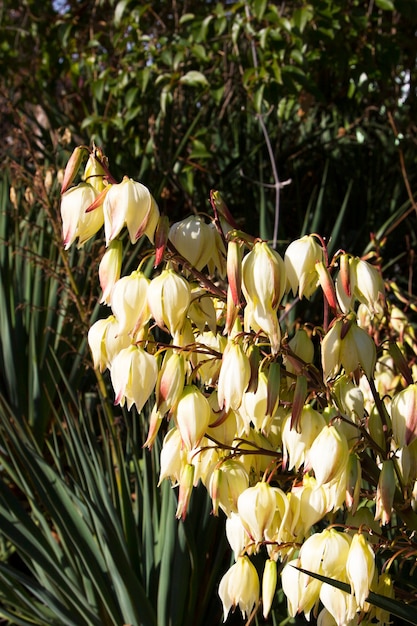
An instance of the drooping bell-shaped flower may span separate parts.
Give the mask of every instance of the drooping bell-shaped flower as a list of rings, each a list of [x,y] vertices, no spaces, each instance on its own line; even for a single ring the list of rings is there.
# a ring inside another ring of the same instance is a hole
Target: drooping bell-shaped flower
[[[400,447],[407,446],[417,439],[417,384],[413,383],[395,395],[392,400],[391,407],[391,415],[393,435],[396,442]]]
[[[238,409],[241,403],[243,395],[247,388],[250,378],[251,372],[249,359],[240,344],[233,340],[228,342],[223,354],[218,383],[218,396],[219,406],[227,411],[231,408],[234,410]]]
[[[243,524],[249,535],[256,544],[262,542],[265,538],[265,533],[271,525],[276,509],[276,498],[274,490],[268,483],[263,482],[259,482],[254,486],[248,488],[242,492],[238,499],[238,512]]]
[[[260,587],[258,575],[255,567],[247,556],[239,556],[236,562],[226,573],[220,581],[219,590],[219,595],[223,605],[224,617],[225,622],[231,609],[239,606],[244,618],[250,615],[253,608],[259,601]]]
[[[107,245],[118,236],[124,226],[127,227],[132,245],[136,242],[144,233],[152,243],[154,239],[154,235],[160,215],[158,207],[148,188],[142,184],[127,177],[124,177],[123,181],[117,184],[113,184],[106,195],[104,200],[103,207],[106,243]]]
[[[377,487],[375,520],[379,520],[381,525],[385,525],[390,521],[391,517],[396,485],[394,463],[392,459],[383,460]]]
[[[184,278],[171,269],[167,269],[162,271],[160,275],[152,279],[148,288],[148,303],[153,316],[157,325],[162,329],[166,328],[172,336],[181,331],[185,321],[186,316],[191,300],[191,292],[189,284]]]
[[[112,290],[116,282],[120,279],[122,260],[122,242],[118,240],[114,240],[109,245],[103,256],[99,266],[99,280],[102,291],[102,297],[99,303],[110,305],[111,297]]]
[[[92,353],[94,368],[99,369],[101,372],[110,367],[113,360],[118,353],[123,349],[127,348],[131,343],[131,338],[126,334],[119,334],[118,320],[112,315],[107,318],[98,320],[91,326],[88,332],[88,341],[90,349]]]
[[[375,343],[365,330],[358,327],[353,318],[350,317],[337,320],[324,337],[322,344],[322,362],[324,378],[327,379],[335,377],[342,366],[345,370],[346,374],[351,374],[361,367],[368,378],[371,378],[375,367],[376,359],[376,350]]]
[[[135,270],[129,275],[123,277],[116,282],[112,290],[110,302],[113,313],[117,319],[119,324],[119,332],[129,334],[133,337],[144,327],[149,320],[151,315],[147,297],[150,281],[142,272]]]
[[[353,309],[356,300],[365,305],[372,315],[378,312],[381,301],[384,296],[384,284],[380,273],[377,268],[373,266],[369,263],[357,257],[352,257],[348,255],[343,255],[341,259],[341,268],[338,276],[336,280],[336,291],[339,303],[343,312],[346,313]]]
[[[169,239],[173,244],[178,252],[182,256],[194,267],[199,271],[203,269],[214,255],[216,242],[215,242],[213,229],[207,224],[201,216],[193,215],[179,222],[173,223],[169,231]]]
[[[237,504],[240,494],[249,486],[249,476],[242,463],[237,460],[232,459],[228,459],[215,468],[209,480],[209,486],[208,490],[213,503],[213,513],[217,516],[219,507],[225,512],[227,517],[233,512],[237,513]]]
[[[319,282],[319,278],[316,267],[316,263],[320,261],[324,261],[323,249],[318,243],[315,237],[311,235],[307,235],[290,243],[285,253],[284,258],[287,280],[293,292],[294,296],[298,293],[300,298],[305,297],[309,299],[317,289]]]
[[[310,405],[305,405],[302,410],[299,421],[299,429],[291,428],[291,415],[288,415],[283,424],[282,431],[283,455],[283,462],[286,467],[288,463],[288,470],[294,469],[299,469],[305,460],[305,456],[314,441],[322,429],[326,426],[326,422],[323,416]]]
[[[97,193],[93,187],[87,183],[83,182],[67,190],[61,197],[61,214],[64,246],[66,251],[78,237],[78,247],[80,247],[97,233],[103,225],[103,209],[99,207],[93,211],[87,213],[86,210],[96,199]]]
[[[270,340],[272,352],[277,354],[280,344],[281,334],[276,313],[279,305],[284,294],[286,281],[285,266],[283,259],[264,242],[257,242],[243,260],[242,267],[242,289],[247,302],[245,313],[245,327],[249,326],[257,332],[259,328],[267,334]]]
[[[156,384],[158,368],[155,357],[147,352],[139,346],[133,345],[120,351],[114,359],[111,366],[111,379],[115,394],[115,403],[124,406],[125,402],[129,411],[134,403],[138,412],[140,412],[151,394]]]
[[[336,579],[345,575],[345,567],[350,547],[351,538],[347,535],[332,528],[312,535],[305,541],[300,550],[300,554],[301,568],[314,573],[318,573]]]
[[[211,410],[208,401],[201,391],[194,385],[187,385],[184,388],[173,413],[173,416],[177,427],[180,432],[183,443],[186,449],[190,450],[198,446],[209,425],[211,417]]]
[[[360,609],[364,608],[365,601],[368,596],[373,579],[375,570],[375,555],[373,550],[366,538],[364,533],[355,533],[352,539],[346,563],[346,570],[349,581],[357,602]]]
[[[320,432],[313,442],[307,454],[307,469],[313,469],[318,487],[331,481],[337,477],[346,467],[349,455],[349,447],[345,435],[333,425],[326,425]]]

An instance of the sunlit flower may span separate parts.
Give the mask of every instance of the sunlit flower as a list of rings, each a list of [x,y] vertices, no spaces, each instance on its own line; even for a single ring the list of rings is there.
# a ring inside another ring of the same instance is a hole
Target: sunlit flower
[[[311,235],[307,235],[290,243],[284,255],[284,259],[287,278],[289,285],[293,292],[294,296],[298,293],[300,298],[305,297],[309,299],[316,290],[319,283],[319,278],[316,267],[316,262],[324,260],[323,249],[318,243],[315,237]]]
[[[120,351],[114,359],[111,365],[111,379],[115,394],[115,403],[124,406],[125,402],[129,411],[134,403],[138,412],[140,412],[154,389],[157,378],[157,365],[155,357],[136,345],[132,345]]]
[[[258,575],[256,569],[247,556],[240,556],[235,563],[226,573],[221,580],[219,587],[219,595],[223,605],[224,617],[225,622],[231,609],[239,606],[244,619],[250,614],[253,608],[259,601],[260,587]]]

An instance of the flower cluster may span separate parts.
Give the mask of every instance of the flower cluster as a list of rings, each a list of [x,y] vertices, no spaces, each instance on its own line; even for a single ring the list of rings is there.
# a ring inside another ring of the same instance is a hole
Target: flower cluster
[[[329,261],[324,240],[313,234],[291,242],[282,256],[266,243],[236,230],[216,191],[211,196],[213,219],[192,216],[168,227],[151,194],[141,183],[125,178],[119,184],[110,177],[104,156],[95,149],[89,155],[82,182],[71,188],[80,167],[83,148],[77,148],[66,169],[61,206],[64,244],[67,249],[77,238],[81,247],[104,226],[106,249],[98,270],[103,302],[112,312],[92,325],[88,337],[95,368],[109,371],[116,403],[141,412],[147,403],[148,434],[145,445],[150,448],[158,435],[162,440],[159,481],[169,480],[178,490],[177,518],[185,518],[193,489],[201,482],[211,498],[213,514],[225,516],[225,531],[236,561],[220,581],[219,592],[226,620],[230,609],[238,606],[245,617],[262,606],[264,617],[270,612],[279,580],[287,597],[289,614],[318,615],[319,624],[358,624],[365,615],[383,625],[389,617],[366,601],[370,590],[391,596],[393,587],[387,570],[378,574],[376,560],[384,545],[384,531],[405,508],[411,512],[417,503],[417,385],[412,382],[417,376],[406,357],[411,349],[416,360],[414,335],[406,317],[385,295],[384,283],[376,265],[341,251]],[[316,300],[322,295],[323,324],[289,324],[292,298]],[[125,226],[132,244],[145,235],[154,248],[147,248],[136,269],[122,276],[122,238]],[[317,578],[315,574],[349,584],[350,594]],[[264,555],[265,565],[261,581],[252,560],[254,554]],[[155,253],[154,274],[145,273],[143,260]],[[413,531],[413,519],[405,519]]]

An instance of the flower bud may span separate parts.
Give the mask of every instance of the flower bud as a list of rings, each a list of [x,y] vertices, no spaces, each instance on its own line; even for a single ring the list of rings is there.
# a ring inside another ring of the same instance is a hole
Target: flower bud
[[[126,400],[128,411],[134,403],[139,414],[154,389],[157,377],[157,365],[155,357],[136,345],[132,345],[120,351],[114,359],[111,366],[111,379],[115,394],[115,403],[124,406]]]
[[[392,459],[383,461],[377,487],[375,520],[380,520],[380,525],[384,525],[390,522],[394,498],[395,490],[395,474],[394,463]]]
[[[295,296],[298,290],[300,299],[304,297],[309,299],[316,290],[318,285],[319,279],[316,267],[316,262],[324,260],[323,251],[322,247],[318,244],[314,236],[307,235],[290,243],[285,253],[284,258],[287,280]]]
[[[103,205],[106,245],[116,238],[126,224],[128,230],[131,242],[133,245],[144,233],[153,244],[155,230],[159,219],[159,210],[154,199],[147,188],[140,183],[126,177],[118,184],[113,184],[106,195]]]
[[[264,571],[262,581],[262,593],[263,613],[263,617],[266,619],[269,614],[275,594],[277,582],[277,565],[275,560],[268,559],[265,563]]]
[[[194,484],[194,474],[195,470],[194,466],[187,463],[182,468],[179,480],[179,486],[178,501],[176,513],[176,518],[179,519],[185,520],[191,495]]]
[[[102,297],[100,301],[101,304],[110,304],[111,294],[113,288],[115,284],[120,278],[122,259],[122,242],[118,240],[112,241],[104,254],[99,266],[99,280],[102,291]]]
[[[233,304],[237,307],[240,303],[242,280],[242,253],[240,244],[236,241],[231,240],[228,244],[227,253],[227,276],[232,298]]]
[[[173,414],[176,425],[180,432],[183,443],[187,450],[191,450],[197,446],[205,433],[208,427],[211,417],[211,410],[208,401],[199,389],[193,385],[187,385],[183,390]]]
[[[190,303],[191,297],[191,293],[189,283],[181,276],[171,269],[167,269],[162,271],[160,275],[152,279],[148,288],[148,303],[153,316],[157,325],[162,329],[166,328],[172,336],[173,336],[182,329]]]
[[[360,609],[363,609],[367,597],[368,597],[375,570],[375,556],[373,550],[367,541],[364,533],[357,533],[353,536],[346,562],[346,572],[358,605]]]
[[[87,152],[86,148],[81,146],[77,146],[72,153],[67,163],[62,181],[61,194],[67,191],[69,187],[74,180],[77,174],[82,161],[84,157]]]
[[[398,393],[393,397],[391,405],[391,415],[393,435],[396,442],[400,447],[407,446],[417,439],[417,384],[411,384],[403,390]]]
[[[226,573],[221,580],[219,587],[219,595],[223,605],[224,615],[225,622],[231,609],[239,606],[244,619],[249,616],[254,606],[258,603],[259,599],[260,588],[258,575],[256,569],[247,556],[240,556],[235,563]]]
[[[156,402],[159,412],[163,415],[170,413],[175,409],[183,393],[185,377],[185,363],[184,356],[178,352],[171,349],[166,351],[158,376],[156,387]]]
[[[92,204],[95,199],[97,194],[93,187],[86,183],[81,183],[76,186],[67,190],[61,197],[61,205],[60,209],[61,213],[63,233],[64,246],[67,251],[78,236],[78,247],[80,247],[100,230],[103,224],[103,212],[100,207],[91,212],[86,212],[87,208]]]

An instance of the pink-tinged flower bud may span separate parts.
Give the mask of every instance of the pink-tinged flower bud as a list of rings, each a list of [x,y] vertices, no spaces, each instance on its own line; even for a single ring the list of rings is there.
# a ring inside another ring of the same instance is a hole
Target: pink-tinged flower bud
[[[184,387],[182,394],[173,413],[174,420],[177,427],[180,432],[183,443],[186,449],[190,450],[198,446],[200,441],[207,430],[211,417],[211,410],[207,399],[197,387],[193,385],[189,385]]]
[[[166,216],[160,216],[155,232],[155,261],[154,266],[155,268],[159,266],[163,259],[168,239],[169,231],[169,218]]]
[[[150,281],[142,272],[135,270],[130,275],[123,277],[116,282],[112,290],[110,302],[112,311],[119,323],[119,333],[125,333],[130,334],[133,338],[146,325],[150,318],[151,314],[147,298]]]
[[[219,587],[219,595],[223,605],[224,617],[225,622],[231,609],[239,606],[244,619],[250,615],[254,607],[259,601],[260,587],[258,575],[256,569],[247,556],[240,556],[235,563],[226,573],[221,580]]]
[[[96,321],[90,328],[88,332],[88,341],[90,349],[92,353],[94,368],[98,369],[102,372],[108,367],[110,367],[115,356],[123,349],[128,347],[131,343],[129,336],[125,334],[122,335],[118,333],[118,323],[115,317],[112,315],[107,318]]]
[[[219,406],[227,411],[231,408],[234,410],[238,409],[242,401],[242,397],[248,386],[251,372],[249,359],[240,345],[234,341],[229,341],[224,351],[221,366],[218,383],[218,396]]]
[[[320,432],[326,426],[326,422],[323,416],[309,405],[305,405],[300,415],[298,431],[291,428],[291,415],[288,415],[283,424],[282,431],[283,455],[283,464],[289,471],[294,468],[298,470],[305,461],[305,455]]]
[[[236,241],[231,240],[228,244],[227,253],[227,277],[233,303],[236,307],[240,304],[242,281],[242,253],[240,244]]]
[[[337,320],[327,333],[322,342],[322,362],[324,378],[326,379],[334,378],[338,373],[342,366],[345,370],[346,374],[351,374],[361,367],[368,378],[372,377],[376,362],[376,350],[375,343],[365,330],[358,327],[353,319],[347,318]]]
[[[94,211],[87,213],[85,212],[95,199],[97,194],[93,187],[85,182],[80,184],[66,191],[61,197],[61,213],[64,245],[66,251],[78,237],[78,247],[80,247],[97,233],[103,225],[103,212],[101,208],[98,208]]]
[[[178,352],[171,349],[166,351],[158,376],[156,387],[156,402],[158,410],[162,415],[174,411],[183,392],[185,380],[185,363],[184,356]]]
[[[368,596],[373,579],[375,570],[375,555],[373,550],[367,541],[364,533],[356,533],[352,539],[346,563],[346,572],[358,605],[360,609],[364,608],[365,601]]]
[[[323,261],[316,262],[316,270],[318,274],[319,278],[320,285],[326,300],[331,309],[335,312],[338,310],[336,294],[335,286],[331,277],[328,269],[325,265]]]
[[[172,336],[181,331],[184,324],[191,299],[191,292],[189,284],[184,278],[171,269],[167,269],[162,271],[160,275],[152,279],[148,288],[148,303],[153,316],[157,325],[163,329],[167,329]]]
[[[403,390],[398,393],[393,397],[391,405],[391,415],[393,435],[396,442],[400,447],[407,446],[417,439],[417,384],[411,384]]]
[[[266,619],[270,612],[275,594],[277,582],[277,565],[275,560],[268,559],[265,564],[262,581],[262,595],[263,613],[263,617]]]
[[[213,256],[215,247],[214,232],[202,217],[194,215],[172,225],[169,231],[169,239],[173,244],[178,252],[183,257],[194,267],[198,270],[202,270]]]
[[[61,193],[62,194],[67,191],[77,175],[79,168],[84,157],[88,152],[86,148],[81,146],[77,146],[74,150],[69,159],[66,166],[62,182]]]
[[[142,410],[143,406],[150,396],[156,384],[158,368],[155,357],[136,345],[133,345],[120,351],[113,361],[111,367],[111,379],[115,394],[115,405],[124,406],[126,400],[128,411],[134,403],[138,412]]]
[[[114,240],[110,244],[104,254],[99,266],[99,280],[102,291],[102,297],[99,303],[110,305],[111,292],[115,284],[120,278],[122,259],[122,242],[118,240]]]
[[[187,463],[183,466],[179,480],[179,486],[178,501],[176,513],[176,518],[179,519],[185,520],[191,495],[194,484],[194,476],[195,470],[194,466]]]
[[[237,502],[240,495],[249,485],[249,476],[241,462],[232,459],[228,459],[220,464],[218,468],[214,469],[209,481],[209,493],[213,503],[213,513],[217,516],[219,506],[225,513],[227,517],[233,512],[237,513]]]
[[[331,481],[337,477],[346,467],[349,455],[349,449],[347,441],[343,433],[337,430],[335,426],[329,425],[324,427],[313,442],[310,449],[307,454],[307,469],[312,468],[314,472],[318,487]]]
[[[385,525],[390,522],[396,486],[395,481],[395,474],[394,463],[392,459],[383,461],[377,487],[375,520],[379,520],[381,525]]]
[[[316,263],[320,261],[324,262],[323,250],[314,236],[307,235],[292,242],[288,247],[285,253],[284,258],[287,280],[293,292],[294,296],[299,292],[299,297],[309,299],[317,289],[319,282],[319,278],[316,267]]]
[[[159,218],[159,210],[155,201],[147,188],[142,184],[126,177],[118,184],[113,184],[106,195],[103,205],[106,245],[118,236],[124,226],[126,225],[132,244],[136,242],[144,233],[152,243]]]
[[[241,493],[238,499],[238,510],[242,523],[252,540],[257,544],[262,542],[265,538],[265,533],[271,524],[274,517],[276,506],[276,498],[274,490],[268,483],[262,482],[258,482],[255,486],[250,487]]]

